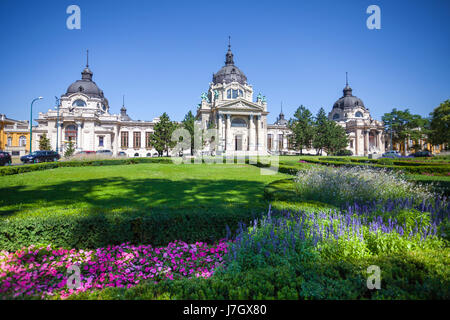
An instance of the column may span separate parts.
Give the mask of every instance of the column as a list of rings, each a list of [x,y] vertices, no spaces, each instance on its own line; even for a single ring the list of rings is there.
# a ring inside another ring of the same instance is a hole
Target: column
[[[360,130],[356,129],[358,130],[355,130],[355,155],[359,155],[359,140]]]
[[[257,115],[257,151],[262,151],[264,143],[262,134],[261,121],[261,115]]]
[[[249,151],[254,151],[255,149],[255,133],[256,135],[255,129],[253,117],[253,114],[250,114],[249,117]]]
[[[226,114],[226,150],[232,150],[231,145],[230,147],[231,135],[231,129],[230,131],[231,125],[230,114]]]
[[[369,131],[365,130],[364,133],[364,155],[366,156],[368,154],[369,150]]]
[[[113,138],[115,142],[111,143],[113,154],[117,156],[118,154],[118,143],[117,143],[119,139],[118,132],[118,127],[119,126],[115,125],[113,130],[114,132]]]
[[[223,115],[220,113],[218,113],[218,128],[217,139],[217,143],[218,145],[216,147],[218,151],[222,151],[224,150],[223,145],[224,145],[223,132]]]
[[[78,127],[77,128],[77,139],[76,143],[77,143],[76,149],[81,149],[79,150],[83,149],[81,147],[81,139],[82,131],[81,133],[82,129],[81,127],[82,123],[80,122],[78,122],[76,123]]]

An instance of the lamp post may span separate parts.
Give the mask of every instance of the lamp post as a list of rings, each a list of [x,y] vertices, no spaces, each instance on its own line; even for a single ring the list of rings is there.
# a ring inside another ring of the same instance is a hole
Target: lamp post
[[[57,115],[56,128],[57,129],[56,136],[56,153],[60,153],[58,152],[59,150],[59,112],[60,102],[59,98],[55,96],[56,102]]]
[[[33,99],[32,103],[31,101],[30,119],[30,155],[32,152],[32,112],[33,104],[35,101],[43,99],[44,98],[40,96],[40,97]]]

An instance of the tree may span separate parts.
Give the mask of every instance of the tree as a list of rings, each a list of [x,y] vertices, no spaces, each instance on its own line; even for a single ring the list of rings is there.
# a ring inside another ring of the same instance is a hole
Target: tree
[[[291,142],[295,149],[300,150],[301,155],[304,148],[310,148],[313,139],[314,133],[314,122],[312,117],[312,113],[305,107],[301,105],[294,114],[294,119],[289,120],[289,127],[292,132]]]
[[[447,147],[450,143],[450,100],[447,100],[442,103],[436,108],[434,110],[430,115],[431,119],[429,123],[429,139],[431,143],[435,145],[440,144],[447,144]]]
[[[39,144],[39,149],[42,150],[51,150],[50,140],[47,137],[45,133],[40,137]]]
[[[329,121],[328,126],[328,132],[326,136],[324,149],[326,150],[327,154],[332,154],[334,155],[339,152],[343,150],[347,147],[349,142],[347,134],[344,128],[338,124],[334,121]]]
[[[190,132],[189,133],[191,137],[191,142],[190,140],[191,148],[191,155],[194,155],[194,145],[195,125],[195,118],[192,112],[190,110],[185,116],[183,122],[182,120],[182,125],[184,129],[185,129]]]
[[[159,122],[155,124],[154,131],[150,137],[151,143],[154,147],[160,156],[162,156],[165,150],[167,157],[169,149],[174,147],[177,142],[172,141],[171,138],[173,132],[177,127],[176,123],[172,122],[165,111],[161,116]]]
[[[419,115],[411,114],[411,112],[407,109],[403,111],[395,108],[389,113],[385,113],[382,118],[385,126],[385,130],[386,134],[390,137],[392,131],[392,144],[398,143],[400,144],[405,142],[410,139],[414,141],[414,145],[419,145],[419,140],[426,138],[429,131],[428,128],[428,119],[424,118]]]
[[[323,108],[320,108],[315,118],[314,125],[314,135],[312,141],[313,147],[317,150],[317,154],[322,154],[322,150],[326,147],[327,141],[326,142],[328,131],[329,133],[329,121],[327,117]]]
[[[69,139],[69,143],[68,141],[66,149],[64,153],[64,157],[68,158],[73,155],[75,151],[74,144],[71,139],[70,141]]]

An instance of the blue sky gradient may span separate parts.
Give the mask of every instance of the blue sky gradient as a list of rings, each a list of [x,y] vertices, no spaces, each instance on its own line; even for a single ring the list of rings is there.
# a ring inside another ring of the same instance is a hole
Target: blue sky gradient
[[[2,49],[0,53],[2,76],[0,80],[1,95],[0,112],[14,119],[29,119],[30,101],[41,94],[45,99],[34,104],[34,117],[54,106],[54,96],[63,94],[71,83],[80,78],[85,62],[85,49],[90,51],[90,67],[94,74],[94,79],[109,100],[112,113],[119,113],[124,93],[128,113],[133,119],[150,120],[166,111],[173,120],[181,120],[189,110],[195,111],[202,92],[207,90],[213,72],[217,72],[224,63],[229,34],[236,64],[246,75],[256,94],[261,91],[267,98],[270,124],[277,118],[282,100],[285,115],[289,118],[300,104],[307,106],[315,114],[321,106],[329,113],[333,104],[342,94],[347,70],[353,94],[361,98],[376,120],[394,108],[408,108],[413,112],[426,116],[443,101],[450,98],[450,0],[416,1],[399,0],[381,1],[326,1],[322,0],[294,1],[273,0],[181,1],[33,1],[1,0],[0,11]],[[66,25],[66,7],[75,3],[81,7],[81,30],[67,30]],[[366,9],[371,3],[381,7],[381,30],[369,30],[366,26]]]

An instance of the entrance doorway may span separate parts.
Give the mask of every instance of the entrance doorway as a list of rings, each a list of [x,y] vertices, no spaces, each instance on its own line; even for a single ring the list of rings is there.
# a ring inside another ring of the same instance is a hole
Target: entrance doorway
[[[241,151],[242,149],[242,135],[236,135],[235,138],[235,150],[237,151]]]

